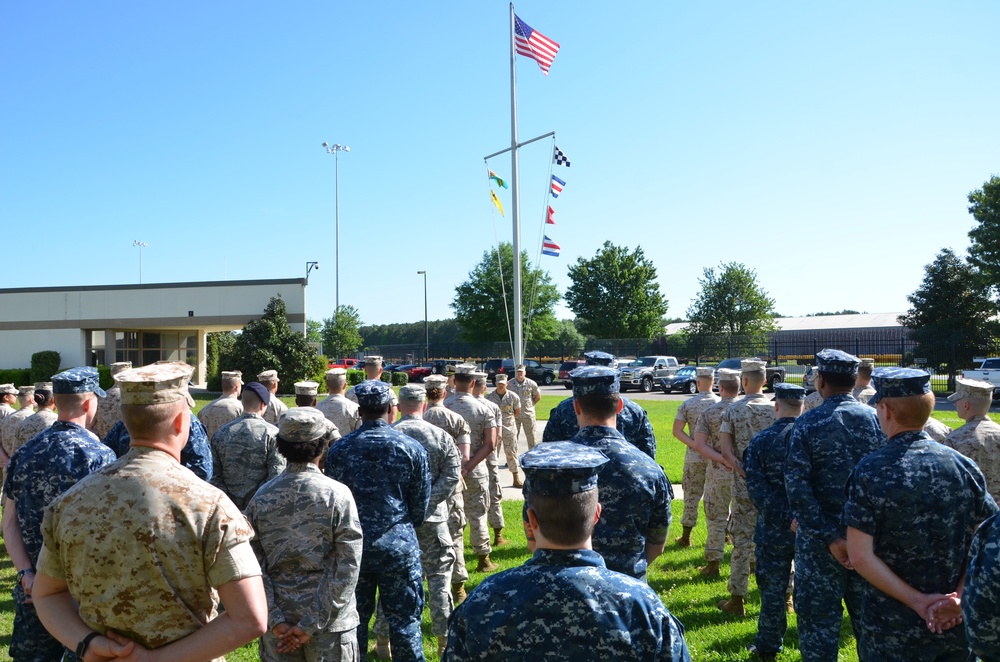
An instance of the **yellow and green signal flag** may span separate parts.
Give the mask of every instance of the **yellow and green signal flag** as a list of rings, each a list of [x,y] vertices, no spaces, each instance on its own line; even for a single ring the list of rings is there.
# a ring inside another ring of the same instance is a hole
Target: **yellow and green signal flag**
[[[505,189],[509,188],[508,187],[507,183],[494,172],[491,170],[489,170],[489,175],[490,179],[496,181],[498,185],[499,185]]]
[[[499,199],[495,193],[491,189],[490,191],[491,197],[493,202],[500,212],[503,217],[504,213],[503,207]]]

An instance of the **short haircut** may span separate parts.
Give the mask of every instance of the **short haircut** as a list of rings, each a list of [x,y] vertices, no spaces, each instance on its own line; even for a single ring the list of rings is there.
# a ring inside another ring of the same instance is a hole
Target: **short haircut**
[[[759,387],[766,383],[766,373],[762,371],[749,371],[741,373],[743,379],[745,379],[747,384],[752,387]]]
[[[740,384],[738,380],[732,380],[728,379],[724,380],[720,379],[718,384],[720,391],[733,392],[739,392]]]
[[[287,441],[278,435],[277,440],[277,451],[290,462],[306,463],[311,461],[323,453],[327,446],[327,440],[325,435],[309,442],[301,442],[295,443]]]
[[[574,400],[579,403],[580,409],[589,416],[597,418],[606,419],[617,414],[620,397],[619,393],[591,393],[577,396],[574,396]]]
[[[258,378],[258,382],[266,386],[280,382],[277,378],[267,377],[269,378]]]
[[[873,368],[870,364],[862,363],[858,369],[858,376],[866,379],[870,379],[872,374]]]
[[[466,373],[459,374],[457,372],[454,376],[456,384],[470,384],[474,381],[474,377],[470,374]]]
[[[325,379],[327,384],[328,388],[333,387],[338,388],[342,387],[346,385],[346,375],[327,375]]]
[[[384,403],[376,406],[371,406],[359,405],[359,414],[364,417],[371,418],[377,418],[388,413],[390,406],[389,402]]]
[[[296,394],[295,398],[296,406],[299,407],[310,407],[316,405],[316,396],[304,394]]]
[[[246,388],[242,390],[241,399],[245,409],[255,410],[263,406],[263,400],[250,388]]]
[[[838,389],[853,389],[856,382],[856,375],[848,373],[843,373],[825,372],[821,370],[819,374],[829,386]]]
[[[89,393],[78,393],[56,394],[53,395],[56,405],[60,412],[73,416],[77,416],[82,410],[83,403],[92,395]]]
[[[804,399],[777,399],[776,401],[779,407],[779,410],[791,413],[800,414],[804,407]]]
[[[187,410],[187,403],[183,399],[171,402],[148,405],[122,404],[122,419],[131,437],[145,439],[158,439],[171,435],[171,424],[182,407]]]
[[[992,398],[989,396],[966,396],[962,398],[968,401],[973,411],[984,414],[988,412],[992,404]]]
[[[899,424],[905,427],[922,428],[927,422],[934,407],[935,397],[931,392],[917,395],[900,397],[882,398],[879,402],[884,403],[887,408],[892,411],[894,417]]]
[[[228,390],[226,391],[237,389],[241,380],[239,378],[231,377],[223,377],[221,383],[223,390]]]
[[[587,491],[569,495],[545,496],[528,492],[526,496],[528,508],[534,511],[538,524],[545,538],[558,545],[568,546],[581,544],[591,537],[595,523],[594,518],[598,501],[598,489],[592,489]]]
[[[51,391],[36,389],[33,397],[35,402],[39,406],[44,407],[53,402],[53,395]]]

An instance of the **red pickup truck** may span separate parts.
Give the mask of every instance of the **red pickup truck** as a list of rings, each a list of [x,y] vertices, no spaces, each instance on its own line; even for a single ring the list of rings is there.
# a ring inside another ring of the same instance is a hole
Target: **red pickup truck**
[[[332,362],[328,363],[328,369],[337,368],[354,369],[358,369],[360,361],[356,359],[350,358],[344,358],[336,362]]]

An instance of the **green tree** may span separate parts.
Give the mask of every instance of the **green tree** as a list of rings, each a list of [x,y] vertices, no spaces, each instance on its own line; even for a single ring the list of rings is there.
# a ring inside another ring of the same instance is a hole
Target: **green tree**
[[[499,248],[484,252],[482,259],[470,273],[468,279],[457,287],[451,306],[455,311],[463,339],[472,342],[488,342],[509,341],[508,331],[513,314],[513,251],[511,243],[502,243]],[[554,307],[560,296],[549,275],[537,268],[532,268],[526,252],[522,250],[521,259],[523,338],[526,342],[552,339],[556,334],[558,324],[554,312]]]
[[[559,320],[558,329],[554,338],[546,341],[536,341],[530,344],[529,354],[533,356],[558,356],[564,358],[579,355],[585,347],[586,337],[579,332],[572,320]]]
[[[703,288],[686,312],[690,321],[689,333],[697,346],[703,347],[708,337],[713,336],[727,343],[731,347],[737,342],[741,351],[734,349],[734,353],[756,353],[765,345],[769,334],[776,328],[774,302],[758,284],[755,271],[740,263],[731,262],[720,265],[718,273],[714,268],[705,268],[699,282]]]
[[[619,247],[607,240],[591,259],[578,258],[576,264],[569,266],[569,276],[572,282],[564,297],[580,322],[580,330],[587,335],[599,338],[630,338],[647,339],[663,334],[662,320],[667,311],[668,302],[660,292],[655,267],[645,256],[640,246],[630,253],[627,247]]]
[[[301,332],[294,332],[287,322],[287,306],[281,297],[272,297],[267,305],[261,318],[248,323],[235,340],[231,349],[220,360],[225,369],[240,369],[246,377],[246,381],[251,381],[259,373],[268,369],[276,369],[281,382],[288,384],[307,378],[311,378],[324,367],[321,360]]]
[[[969,250],[969,262],[978,272],[982,284],[991,289],[994,294],[1000,291],[1000,177],[994,175],[979,189],[972,192],[967,196],[970,206],[968,210],[979,224],[968,233],[972,243]]]
[[[321,334],[322,324],[319,320],[307,319],[307,329],[306,338],[308,342],[322,343],[322,339]]]
[[[341,305],[335,312],[334,316],[323,320],[323,326],[321,332],[323,347],[328,356],[336,360],[342,358],[347,354],[355,352],[362,346],[364,341],[359,331],[362,323],[359,312],[355,307],[348,305]]]
[[[925,266],[925,276],[919,287],[907,297],[912,307],[907,313],[899,317],[898,321],[909,329],[911,336],[918,344],[916,354],[927,359],[930,366],[937,368],[948,364],[950,374],[963,367],[971,367],[973,357],[987,352],[999,329],[995,320],[996,306],[983,288],[979,286],[979,275],[973,266],[954,253],[949,247],[940,252],[932,263]]]

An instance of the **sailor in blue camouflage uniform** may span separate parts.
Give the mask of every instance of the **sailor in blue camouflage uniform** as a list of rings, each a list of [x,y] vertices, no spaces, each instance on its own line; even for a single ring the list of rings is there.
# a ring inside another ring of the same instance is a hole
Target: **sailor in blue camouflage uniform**
[[[641,581],[607,569],[600,555],[590,548],[591,532],[602,512],[598,503],[598,473],[609,461],[600,451],[570,442],[543,443],[521,456],[530,524],[537,546],[532,558],[521,566],[487,577],[453,613],[443,661],[454,662],[469,660],[539,661],[572,660],[691,660],[683,636],[683,626],[668,612],[654,591]]]
[[[621,397],[623,407],[617,418],[616,426],[628,442],[634,445],[655,460],[656,456],[656,441],[652,426],[645,411],[639,405],[625,397]],[[547,442],[570,439],[578,432],[579,427],[573,405],[573,398],[570,397],[559,403],[552,411],[544,429],[542,441]],[[609,353],[598,351],[592,351],[584,354],[588,365],[611,367],[615,361],[615,357]]]
[[[645,580],[648,564],[662,553],[671,520],[672,487],[661,467],[635,447],[628,443],[614,426],[616,414],[621,410],[619,371],[599,366],[586,366],[575,369],[572,374],[575,409],[581,429],[570,441],[602,452],[610,461],[601,471],[600,486],[601,518],[594,528],[592,539],[593,549],[601,555],[609,569]],[[525,504],[523,516],[529,551],[535,550]]]
[[[180,457],[180,464],[189,469],[196,475],[206,481],[210,481],[212,477],[212,469],[213,461],[210,444],[205,427],[192,411],[190,417],[190,428],[187,442],[181,452]],[[123,421],[119,420],[104,439],[103,443],[113,451],[119,459],[129,452],[131,439]],[[188,403],[192,407],[194,403],[192,398]]]
[[[1000,514],[995,514],[981,524],[974,537],[970,549],[964,589],[961,598],[961,608],[964,618],[966,634],[973,654],[982,660],[1000,660]]]
[[[43,661],[63,659],[64,647],[50,635],[38,618],[30,597],[36,565],[42,546],[41,524],[45,508],[60,495],[92,472],[115,461],[115,455],[88,429],[97,413],[98,398],[106,395],[99,385],[99,372],[93,367],[78,367],[63,372],[52,377],[53,395],[59,412],[58,420],[15,452],[11,458],[4,487],[5,498],[2,527],[7,551],[19,575],[13,591],[14,621],[9,653],[14,661]],[[67,653],[69,659],[76,658]]]
[[[775,422],[752,438],[744,454],[743,461],[747,491],[757,511],[757,517],[754,535],[757,585],[761,593],[761,605],[757,632],[752,649],[761,659],[773,660],[782,647],[783,638],[787,628],[786,593],[791,574],[795,548],[795,534],[793,530],[793,519],[785,492],[784,471],[788,440],[795,420],[801,414],[806,393],[804,388],[793,384],[779,383],[774,385],[775,397]]]
[[[369,622],[375,609],[376,589],[381,597],[383,612],[389,625],[391,647],[394,660],[424,660],[420,627],[423,596],[419,545],[414,529],[423,523],[428,510],[431,482],[427,452],[418,442],[389,426],[387,419],[390,409],[390,387],[387,383],[368,379],[355,387],[362,423],[358,429],[342,438],[332,446],[326,458],[325,474],[350,488],[356,502],[364,536],[362,563],[356,593],[359,617],[358,644],[363,652],[367,647]]]
[[[876,393],[870,398],[889,443],[860,461],[851,476],[842,518],[847,527],[847,545],[852,565],[866,580],[860,620],[859,657],[861,661],[963,661],[968,659],[968,644],[963,627],[953,627],[937,633],[928,628],[931,605],[959,588],[967,549],[980,523],[999,509],[987,490],[983,474],[972,460],[932,440],[922,429],[935,406],[927,371],[906,368],[880,368],[872,372]]]
[[[853,571],[846,549],[846,529],[841,523],[847,480],[860,460],[886,443],[874,409],[858,402],[851,396],[860,360],[840,350],[824,349],[816,355],[818,369],[815,385],[824,400],[819,406],[801,415],[792,428],[785,468],[785,487],[792,513],[798,525],[795,555],[796,586],[794,601],[803,661],[833,661],[837,660],[839,637],[843,615],[842,600],[846,602],[856,639],[858,635],[863,579]]]

